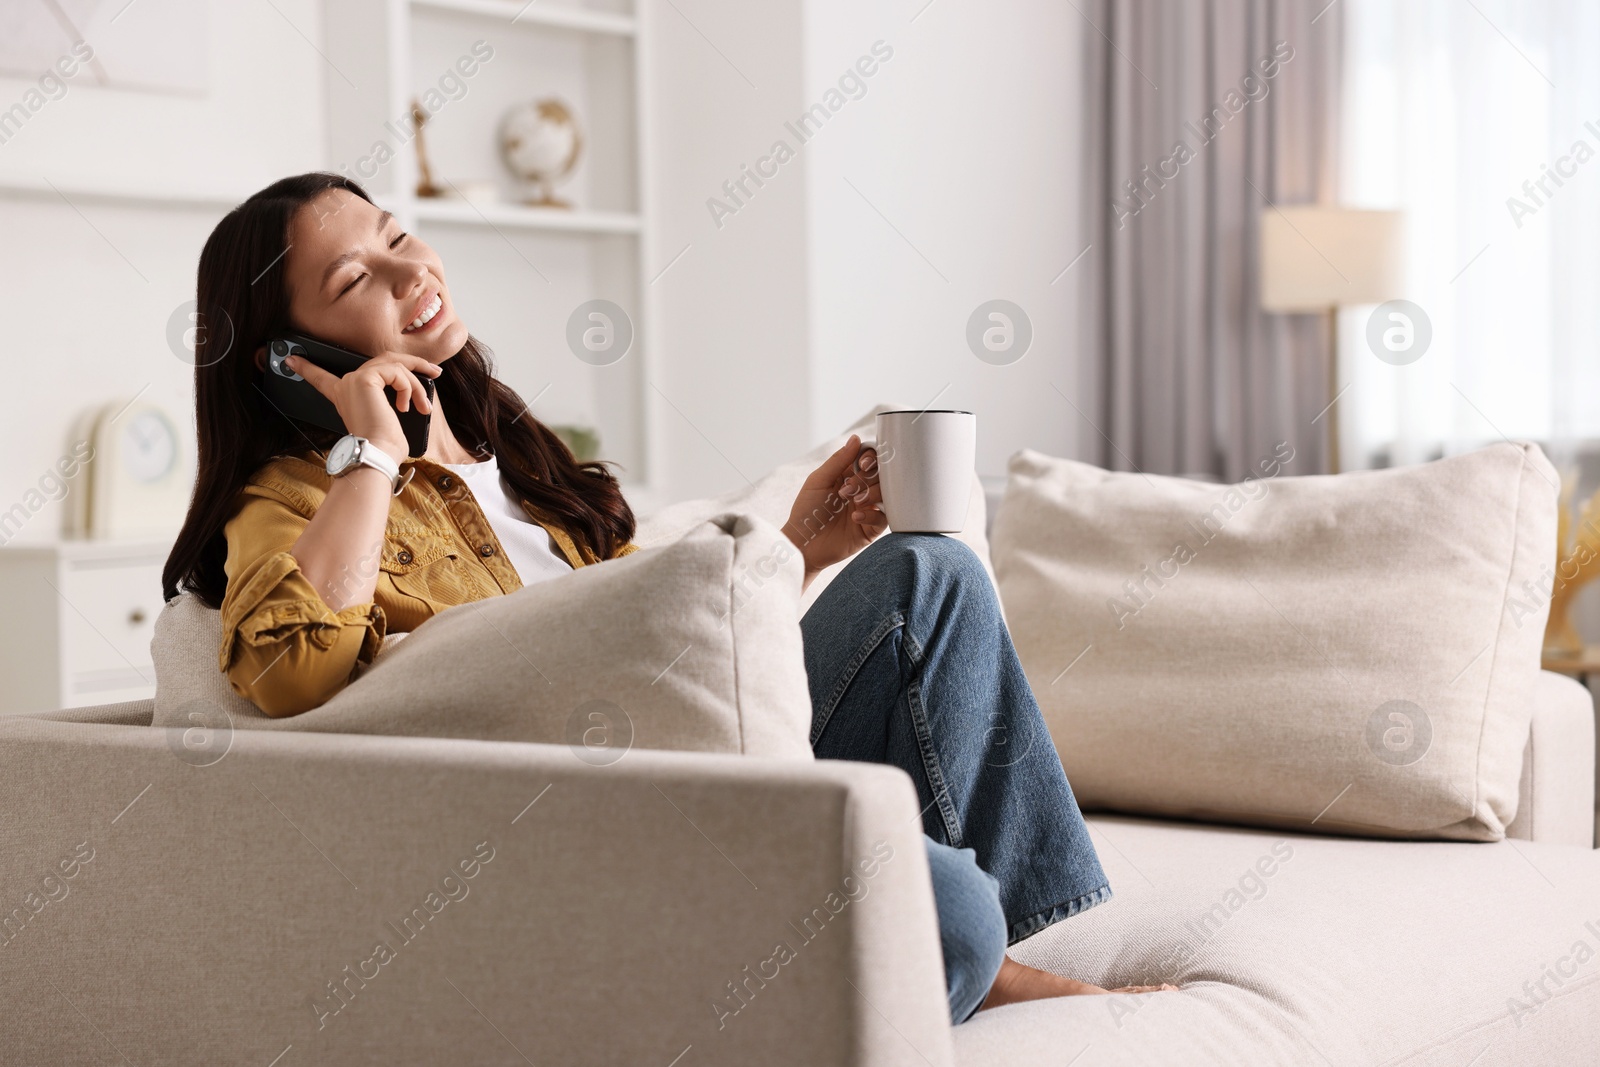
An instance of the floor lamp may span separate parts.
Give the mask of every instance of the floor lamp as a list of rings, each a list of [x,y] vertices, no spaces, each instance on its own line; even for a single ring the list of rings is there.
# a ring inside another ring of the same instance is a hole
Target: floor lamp
[[[1328,383],[1329,406],[1325,411],[1330,471],[1339,473],[1339,428],[1336,399],[1339,395],[1338,309],[1342,306],[1382,303],[1403,296],[1403,216],[1401,212],[1361,210],[1331,206],[1305,205],[1267,208],[1261,218],[1261,302],[1263,310],[1273,313],[1319,313],[1327,315],[1329,336]]]

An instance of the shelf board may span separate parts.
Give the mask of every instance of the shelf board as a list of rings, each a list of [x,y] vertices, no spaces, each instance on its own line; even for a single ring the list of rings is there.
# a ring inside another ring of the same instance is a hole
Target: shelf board
[[[620,212],[534,208],[511,203],[474,203],[461,200],[417,199],[408,205],[420,221],[455,225],[512,228],[577,233],[616,234],[637,234],[642,226],[638,215]],[[246,200],[248,193],[194,190],[121,188],[105,185],[53,184],[42,179],[0,178],[0,199],[13,198],[67,200],[69,204],[89,202],[172,209],[229,210]],[[393,210],[403,210],[381,197],[377,198]]]
[[[418,221],[470,226],[501,227],[582,233],[617,234],[637,234],[641,228],[639,215],[629,213],[528,207],[511,203],[486,203],[455,200],[417,199],[411,205]]]
[[[141,188],[94,184],[54,183],[42,178],[24,177],[0,177],[0,198],[20,198],[58,200],[65,199],[70,205],[83,201],[149,207],[179,209],[228,210],[242,202],[251,194],[216,190],[188,190],[173,188]]]
[[[543,4],[536,0],[410,0],[414,8],[464,13],[500,19],[523,24],[538,25],[584,32],[630,37],[637,33],[637,21],[634,17],[605,12]]]

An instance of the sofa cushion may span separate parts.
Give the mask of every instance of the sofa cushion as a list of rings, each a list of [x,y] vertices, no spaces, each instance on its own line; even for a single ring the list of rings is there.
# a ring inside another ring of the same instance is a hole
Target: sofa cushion
[[[1465,1065],[1479,1067],[1590,1062],[1600,1039],[1600,865],[1588,849],[1507,841],[1485,844],[1356,840],[1093,816],[1089,828],[1115,892],[1112,902],[1048,928],[1009,950],[1018,961],[1103,986],[1170,981],[1180,990],[1139,996],[1073,997],[989,1009],[953,1031],[958,1061],[964,1067],[1063,1065],[1090,1047],[1078,1064],[1306,1064]]]
[[[1290,477],[1292,448],[1263,460],[1256,477],[1236,486],[1105,470],[1028,451],[1015,455],[994,535],[995,565],[1013,636],[1078,799],[1087,808],[1402,837],[1498,840],[1514,816],[1554,561],[1556,476],[1538,447],[1501,444],[1420,466],[1336,476]]]
[[[797,617],[801,571],[800,555],[780,530],[758,518],[726,514],[698,525],[678,540],[500,596],[451,607],[424,622],[321,707],[290,718],[272,719],[232,695],[215,665],[215,632],[191,654],[216,677],[202,685],[197,666],[174,669],[171,643],[180,636],[177,618],[161,627],[163,647],[156,648],[158,695],[154,726],[204,726],[210,700],[227,711],[231,727],[361,734],[387,734],[569,744],[580,759],[602,766],[619,758],[631,747],[733,753],[809,759],[810,704]],[[182,611],[193,640],[201,644],[204,617],[189,606]]]
[[[852,433],[871,436],[876,412],[894,410],[891,404],[878,405],[841,433],[828,439],[800,457],[778,467],[753,483],[714,498],[698,498],[672,504],[641,519],[634,540],[643,547],[668,542],[711,516],[730,511],[758,515],[780,528],[787,522],[796,497],[807,476],[844,443]],[[973,490],[969,498],[968,514],[962,530],[952,535],[972,548],[993,580],[986,520],[987,509],[983,486],[974,473]],[[822,571],[808,587],[800,606],[802,612],[809,607],[849,561],[842,561]]]

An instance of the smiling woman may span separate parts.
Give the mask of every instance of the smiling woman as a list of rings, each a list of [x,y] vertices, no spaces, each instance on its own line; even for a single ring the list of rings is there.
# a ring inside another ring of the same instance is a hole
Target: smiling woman
[[[233,323],[232,347],[213,353],[224,332],[198,330],[195,361],[198,467],[194,496],[162,578],[168,600],[185,587],[224,613],[223,667],[234,689],[275,715],[315,707],[347,682],[358,662],[369,662],[388,629],[407,630],[449,604],[518,588],[529,580],[630,552],[634,520],[615,478],[603,462],[580,463],[493,372],[490,355],[457,316],[440,257],[344,176],[315,173],[284,179],[251,197],[219,222],[202,252],[196,284],[200,321]],[[282,415],[260,389],[268,341],[286,331],[305,334],[369,358],[342,378],[293,357],[289,365],[335,406],[347,435]],[[430,415],[428,449],[412,458],[396,413],[413,407]],[[484,508],[466,484],[471,469],[493,462],[499,477],[472,484],[517,506]],[[511,543],[549,555],[550,563],[520,575],[505,553]],[[395,579],[431,594],[423,600],[403,592]],[[430,404],[420,383],[433,378],[437,394]],[[397,493],[393,476],[403,466],[409,483]],[[426,566],[408,544],[428,545]]]

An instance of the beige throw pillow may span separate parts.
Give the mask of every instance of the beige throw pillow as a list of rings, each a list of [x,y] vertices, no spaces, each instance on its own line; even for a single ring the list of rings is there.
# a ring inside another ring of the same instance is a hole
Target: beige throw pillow
[[[1537,446],[1505,444],[1419,466],[1330,477],[1292,477],[1292,448],[1263,459],[1256,476],[1236,486],[1105,470],[1028,451],[1013,456],[1008,487],[994,527],[994,558],[1012,635],[1078,799],[1087,808],[1411,838],[1499,839],[1514,815],[1555,556],[1556,473]]]
[[[222,632],[220,611],[209,607],[194,594],[186,591],[168,601],[156,620],[151,645],[152,660],[157,678],[152,726],[213,728],[232,720],[266,718],[253,703],[234,692],[218,666]],[[375,661],[382,658],[408,634],[387,633]],[[358,677],[372,666],[358,665]]]
[[[394,647],[387,647],[363,674],[319,708],[285,719],[269,719],[247,702],[217,700],[236,728],[403,735],[570,744],[580,759],[597,764],[612,762],[632,747],[809,759],[810,704],[797,617],[801,572],[799,554],[778,529],[759,518],[728,514],[697,525],[676,541],[496,597],[451,607],[426,621]],[[208,654],[216,685],[174,684],[172,648],[155,649],[159,679],[155,726],[188,727],[203,701],[231,693],[215,666],[216,636],[196,656]],[[165,635],[178,637],[178,617]]]

